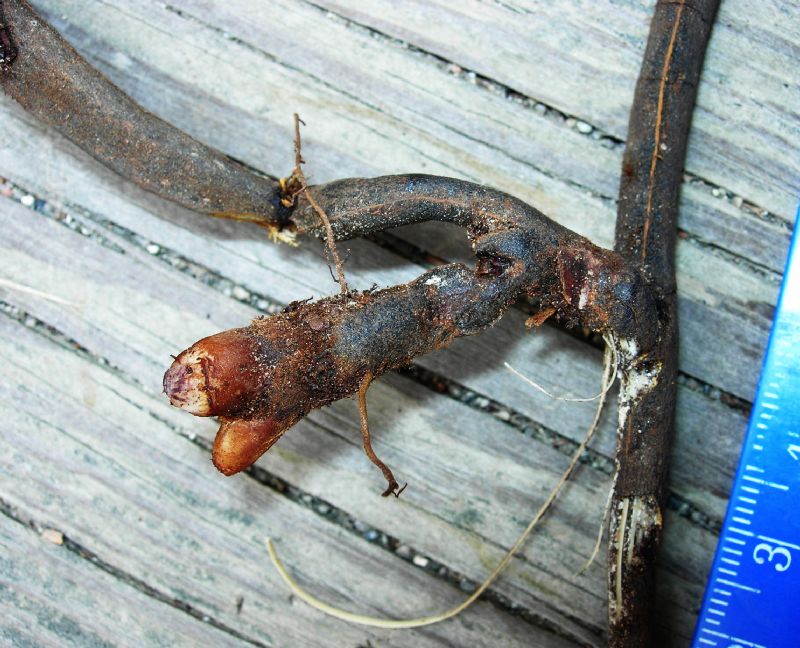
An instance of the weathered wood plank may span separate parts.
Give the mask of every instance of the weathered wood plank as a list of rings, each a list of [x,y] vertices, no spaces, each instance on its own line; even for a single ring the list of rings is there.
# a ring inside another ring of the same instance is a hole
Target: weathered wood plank
[[[616,2],[612,0],[558,4],[537,0],[518,2],[467,1],[459,3],[415,1],[398,5],[387,0],[353,3],[336,0],[318,0],[317,5],[452,61],[624,138],[629,108],[655,2]],[[796,3],[775,0],[757,3],[735,0],[722,3],[707,53],[687,161],[687,169],[742,195],[793,222],[799,186],[800,161],[795,153],[800,126],[797,97],[800,91],[794,65],[800,53],[800,12]]]
[[[389,48],[369,36],[334,23],[299,3],[279,4],[254,14],[250,3],[226,3],[223,8],[188,2],[173,5],[212,24],[207,30],[223,28],[246,40],[262,57],[260,65],[274,68],[277,77],[263,81],[268,87],[297,92],[306,85],[316,86],[319,97],[339,93],[350,110],[333,105],[315,121],[313,137],[335,150],[335,157],[314,155],[315,171],[322,180],[341,177],[340,159],[343,155],[357,163],[353,173],[370,174],[440,165],[438,171],[500,186],[538,205],[549,214],[602,243],[611,242],[614,216],[612,203],[617,193],[622,145],[596,140],[566,126],[563,119],[537,113],[497,93],[487,92],[402,49]],[[687,182],[684,193],[681,226],[717,246],[754,259],[780,273],[788,244],[788,228],[755,217],[751,211],[738,209],[729,201],[713,197],[710,188]],[[133,79],[124,79],[136,69],[129,59],[121,65],[88,41],[89,34],[66,23],[62,28],[101,63],[124,86],[138,87],[141,101],[160,111],[161,92],[147,91],[137,69]],[[257,112],[267,122],[263,132],[289,139],[288,126],[279,120],[279,105]],[[273,170],[285,166],[281,150],[246,152]],[[285,30],[276,35],[267,11],[280,13]],[[216,59],[238,59],[242,48],[231,47],[235,54],[220,54]],[[750,230],[760,245],[748,244],[741,229]],[[161,16],[178,30],[185,26],[173,16]],[[298,42],[297,34],[315,34],[311,43]],[[265,135],[242,145],[248,149],[257,148]],[[150,62],[153,55],[133,49],[132,53]],[[312,105],[302,109],[316,116],[319,106]],[[389,165],[388,170],[374,166],[375,159]],[[206,137],[208,126],[193,124]],[[322,46],[328,55],[322,60],[317,53]],[[175,71],[155,62],[169,76]],[[118,47],[135,48],[127,39]],[[352,114],[359,114],[359,123],[353,123]],[[414,144],[408,141],[408,133],[414,133]],[[389,150],[386,137],[395,141]],[[210,60],[208,68],[220,65]],[[594,214],[587,223],[586,213]],[[392,131],[401,127],[399,136]]]
[[[460,175],[504,187],[541,205],[542,209],[604,244],[611,243],[614,213],[603,208],[588,224],[584,215],[596,209],[590,195],[607,208],[617,196],[622,145],[595,139],[567,126],[563,119],[540,114],[496,92],[482,91],[480,87],[447,74],[447,70],[401,48],[392,48],[358,31],[324,18],[301,3],[278,4],[259,13],[247,2],[227,2],[223,8],[184,0],[173,6],[217,28],[225,29],[259,48],[264,54],[350,96],[368,111],[379,111],[403,123],[421,141],[427,139],[440,161],[450,148],[463,150],[462,159],[455,158],[448,164]],[[780,272],[788,243],[788,228],[756,218],[752,213],[734,207],[731,202],[712,197],[711,189],[685,183],[681,226],[718,246],[752,258]],[[281,14],[285,32],[276,36],[265,14],[273,10]],[[341,174],[334,164],[328,170],[323,159],[320,171],[327,180]],[[741,228],[752,229],[760,246],[747,245]],[[346,141],[351,153],[358,155],[359,142]],[[312,43],[296,38],[296,34],[314,34]],[[324,61],[316,54],[321,46],[327,51]],[[470,160],[480,156],[480,167]]]
[[[447,399],[435,399],[408,380],[397,378],[377,384],[370,393],[371,416],[382,456],[412,483],[399,508],[382,507],[377,496],[378,474],[360,453],[354,404],[344,401],[314,415],[272,450],[264,465],[294,483],[358,515],[361,520],[396,533],[414,547],[477,579],[497,560],[561,471],[567,458],[545,444],[521,436],[517,431]],[[179,429],[198,430],[210,440],[214,426],[170,410],[159,396],[152,374],[160,375],[161,349],[147,350],[153,338],[166,348],[209,313],[208,326],[225,327],[244,307],[205,287],[202,295],[177,271],[167,277],[148,253],[129,248],[122,254],[101,248],[86,255],[95,243],[35,214],[21,229],[14,221],[5,223],[10,245],[4,252],[14,279],[26,278],[34,287],[58,286],[61,297],[79,305],[77,310],[16,294],[13,299],[48,321],[55,321],[82,344],[91,344],[114,364],[136,373],[132,377],[152,385],[150,409]],[[577,612],[596,629],[602,628],[605,608],[602,567],[597,566],[577,580],[574,573],[590,550],[605,497],[608,477],[583,469],[559,506],[560,516],[552,518],[525,552],[525,568],[515,567],[499,587],[501,592],[576,633],[557,611]],[[679,600],[697,598],[702,581],[693,576],[680,575]],[[702,548],[709,533],[695,528],[680,540],[681,552],[695,552],[695,534]],[[682,607],[674,630],[682,635],[690,628],[692,607]],[[58,250],[70,250],[87,260],[76,268],[68,267]],[[122,319],[128,320],[124,345],[115,344],[113,334]],[[126,358],[145,352],[147,367]],[[100,270],[115,267],[112,281]],[[133,285],[138,285],[138,300],[130,300]],[[58,239],[81,238],[70,245]],[[666,580],[675,580],[667,564]],[[710,554],[692,559],[710,561]],[[486,488],[489,473],[494,486]],[[90,305],[103,301],[102,310]],[[80,331],[88,325],[90,336]],[[182,317],[169,316],[172,309]]]
[[[421,537],[412,536],[413,545],[479,578],[473,566],[488,566],[487,552],[499,559],[499,547],[509,544],[525,517],[519,512],[533,509],[528,493],[544,493],[564,459],[542,444],[523,442],[518,433],[491,421],[489,417],[439,399],[430,401],[430,394],[403,379],[374,387],[371,396],[372,424],[386,436],[402,435],[402,445],[391,444],[381,453],[418,488],[409,492],[415,505],[434,513],[421,519],[371,509],[378,476],[357,450],[358,431],[351,402],[339,404],[312,417],[324,428],[303,425],[272,452],[267,465],[294,483],[301,475],[303,486],[383,528],[397,528],[399,536],[407,536],[409,529],[421,529]],[[72,308],[16,293],[8,297],[109,359],[157,394],[159,378],[169,351],[188,342],[195,335],[231,326],[248,318],[252,311],[164,266],[145,251],[132,246],[120,237],[112,240],[121,250],[98,249],[94,236],[80,236],[14,204],[5,208],[10,218],[3,222],[7,248],[3,251],[10,278],[59,295],[77,306]],[[559,524],[554,533],[561,545],[550,539],[532,549],[538,564],[552,574],[547,581],[548,592],[562,588],[591,545],[594,519],[604,500],[602,475],[595,477],[591,496],[581,489],[563,503],[569,532]],[[678,489],[721,516],[723,502],[719,498],[727,488],[736,448],[729,442],[729,460],[721,466],[719,490],[702,479],[717,472],[696,469],[702,460],[691,445],[686,454],[678,448]],[[480,553],[480,561],[469,565],[475,542],[443,541],[452,525],[465,526],[497,545]],[[475,467],[494,465],[492,483],[520,484],[519,488],[499,495],[501,507],[487,494],[486,475]],[[167,412],[158,414],[176,426],[212,432],[211,427],[164,407]],[[472,439],[481,444],[491,443],[489,455],[464,458],[464,445]],[[341,452],[341,432],[348,436],[345,466],[327,464]],[[727,429],[706,435],[704,443],[720,441],[723,446],[730,437]],[[602,574],[594,570],[587,591],[602,592]],[[604,603],[600,594],[589,605],[602,617]],[[330,493],[331,482],[348,484],[347,493]],[[612,451],[611,435],[601,445],[605,453]],[[538,471],[535,483],[528,483],[530,470]],[[452,484],[458,484],[459,497],[452,499]],[[580,597],[573,591],[567,597],[571,604]],[[83,259],[79,265],[70,265],[70,257]],[[114,267],[113,282],[104,269]],[[517,467],[508,474],[509,457]],[[332,441],[327,430],[339,430]],[[450,548],[441,556],[440,544]],[[714,459],[722,464],[725,454]],[[472,467],[465,474],[462,464]]]
[[[483,422],[472,418],[468,409],[444,400],[428,414],[417,412],[416,404],[430,397],[415,387],[407,394],[380,384],[370,393],[375,429],[384,429],[387,407],[392,409],[390,433],[409,428],[398,447],[391,445],[381,452],[418,486],[409,501],[410,512],[383,509],[374,521],[364,510],[384,503],[377,495],[380,478],[358,449],[359,436],[352,403],[346,401],[313,417],[326,427],[302,424],[276,456],[283,460],[279,474],[336,503],[385,528],[419,529],[422,537],[411,536],[414,545],[479,578],[489,561],[500,559],[500,545],[478,549],[483,541],[471,532],[461,541],[447,537],[460,517],[481,531],[493,530],[494,542],[510,542],[524,515],[510,516],[509,509],[499,530],[492,521],[502,510],[492,510],[487,521],[474,510],[493,506],[477,467],[493,462],[486,457],[464,457],[464,446],[472,439],[474,443],[491,433],[516,444],[504,451],[522,455],[524,447],[534,457],[535,469],[518,466],[507,479],[515,495],[508,502],[528,510],[530,489],[542,496],[566,458],[543,446],[544,457],[515,431],[489,419]],[[200,429],[210,439],[213,426],[168,408],[158,393],[159,360],[175,335],[187,335],[185,324],[203,320],[206,311],[213,315],[210,326],[225,327],[235,320],[237,307],[229,308],[230,300],[207,289],[202,299],[196,292],[181,290],[187,281],[179,274],[174,287],[169,279],[145,287],[139,277],[155,278],[160,274],[138,264],[126,268],[131,251],[115,262],[111,253],[82,254],[85,248],[97,245],[89,239],[67,245],[58,238],[78,236],[55,224],[33,216],[49,227],[35,238],[45,242],[33,255],[22,259],[7,248],[9,267],[27,275],[27,281],[41,287],[40,280],[49,276],[64,298],[80,305],[79,315],[90,320],[92,345],[99,345],[113,363],[128,368],[124,356],[146,353],[155,338],[164,348],[148,358],[150,367],[142,377],[152,385],[151,398],[157,398],[167,420],[190,429]],[[586,525],[582,537],[569,538],[568,549],[550,548],[538,561],[562,563],[557,552],[568,551],[572,557],[566,564],[580,562],[575,540],[587,554],[592,532],[588,508],[581,517]],[[577,596],[588,604],[586,591],[595,591],[590,604],[602,616],[602,588],[575,587],[560,605],[570,607]],[[68,249],[87,257],[87,267],[77,276],[62,263],[57,251]],[[62,317],[54,316],[47,302],[25,304],[35,312],[45,308],[48,320],[66,324],[63,319],[76,316],[65,309]],[[113,335],[122,320],[130,318],[127,326],[120,332],[127,343],[119,352],[113,348]],[[565,573],[545,577],[550,594],[564,585],[557,582],[571,575],[567,566]],[[170,309],[190,319],[174,331]],[[116,266],[115,279],[110,283],[100,269]],[[522,586],[529,590],[542,577],[530,575]],[[441,433],[434,426],[440,418],[453,422]],[[595,484],[595,504],[602,507],[602,489]],[[446,492],[461,482],[457,499]],[[10,232],[10,247],[24,241]],[[397,419],[397,406],[407,413],[405,422]],[[506,462],[495,459],[493,470],[502,470]],[[432,451],[425,461],[418,444]],[[517,477],[523,472],[528,476],[519,487]],[[92,303],[104,302],[103,310],[92,308]],[[137,301],[129,300],[137,283]],[[38,231],[36,226],[25,228],[29,235]],[[475,488],[483,503],[474,503]],[[453,447],[443,453],[447,438]],[[593,499],[584,495],[583,508]],[[343,426],[350,439],[340,437]],[[210,468],[207,457],[199,465]],[[606,479],[603,475],[595,475],[594,481]],[[449,547],[442,553],[437,544]],[[80,295],[93,296],[88,302]],[[97,334],[107,328],[106,336]],[[212,471],[212,478],[222,479]]]
[[[214,472],[202,450],[159,420],[158,411],[168,408],[118,377],[4,318],[0,322],[7,381],[0,385],[0,401],[7,412],[1,455],[0,489],[5,499],[35,520],[44,520],[112,565],[250,637],[271,645],[327,646],[334,635],[341,645],[357,645],[368,640],[384,645],[441,645],[443,641],[461,645],[528,645],[531,640],[546,646],[565,646],[571,643],[483,602],[468,619],[399,635],[352,625],[327,617],[304,605],[295,604],[278,575],[268,565],[262,542],[267,534],[275,538],[297,576],[334,603],[376,614],[406,616],[440,607],[464,594],[244,476],[237,479],[208,478]],[[235,608],[239,596],[246,599],[240,613]]]
[[[288,265],[290,272],[282,275],[272,270],[288,263],[282,248],[275,248],[260,241],[237,241],[233,248],[230,234],[238,229],[220,221],[199,220],[186,213],[166,213],[166,221],[116,195],[113,176],[107,172],[85,178],[81,161],[62,156],[58,144],[39,139],[15,150],[29,169],[40,168],[49,161],[58,164],[60,180],[49,175],[50,189],[83,198],[92,209],[100,210],[97,217],[111,218],[144,234],[147,240],[158,239],[165,248],[174,248],[252,289],[263,286],[262,293],[279,302],[322,291],[329,278],[320,259],[292,249],[304,265]],[[579,440],[591,418],[591,407],[555,401],[532,390],[502,367],[506,360],[555,390],[582,396],[595,393],[600,354],[568,336],[548,327],[525,334],[521,313],[511,312],[491,330],[474,338],[457,341],[449,350],[418,359],[421,365],[446,375],[531,417],[535,421],[571,439]],[[45,303],[37,307],[46,321],[53,322],[71,336],[107,355],[116,365],[134,368],[138,379],[155,391],[170,354],[209,333],[243,324],[253,312],[237,305],[225,306],[221,296],[198,293],[199,288],[180,274],[164,282],[161,265],[148,260],[145,265],[127,269],[130,304],[137,304],[136,291],[157,290],[160,317],[151,320],[126,313],[137,325],[124,321],[118,325],[137,342],[117,343],[121,337],[92,321],[106,322],[107,316],[90,308],[78,317]],[[678,412],[679,425],[674,476],[677,492],[714,517],[721,519],[737,453],[735,441],[741,438],[746,422],[740,413],[683,387]],[[106,267],[126,268],[110,254],[73,242],[62,249],[42,223],[32,222],[32,229],[43,232],[33,237],[22,214],[7,227],[9,260],[19,254],[17,281],[36,281],[40,290],[52,289],[51,262],[66,267],[76,254],[84,259],[81,274],[84,278],[61,279],[62,290],[68,283],[76,293],[70,299],[82,303],[81,282],[103,275]],[[352,278],[367,286],[375,275],[388,282],[401,273],[411,277],[418,272],[414,267],[398,266],[388,275],[376,269],[377,263],[356,256],[362,248],[354,247]],[[719,451],[720,470],[697,470],[695,446],[699,439],[713,439]],[[606,456],[613,456],[615,415],[607,413],[595,446]],[[190,320],[169,311],[206,303],[208,312],[224,311],[225,318]],[[170,340],[162,340],[161,320],[182,334]],[[130,247],[126,240],[100,228],[120,246]],[[153,353],[153,362],[142,364],[141,351]],[[42,271],[33,274],[34,258],[45,264]],[[185,219],[200,228],[198,234],[184,227]],[[97,309],[107,309],[108,298],[102,297]],[[387,255],[389,267],[398,261]],[[140,277],[152,275],[153,279],[144,283]],[[21,296],[27,306],[36,304]]]
[[[61,545],[53,544],[44,539],[34,530],[8,518],[0,516],[0,640],[7,646],[85,646],[107,647],[121,645],[138,646],[152,645],[193,647],[200,645],[230,646],[244,645],[245,641],[147,595]]]
[[[559,219],[574,219],[568,224],[601,241],[611,240],[613,213],[592,219],[603,222],[605,233],[587,229],[585,214],[594,210],[587,206],[587,194],[613,201],[617,197],[622,145],[571,128],[563,117],[534,110],[519,101],[509,100],[502,91],[483,91],[480,85],[448,74],[452,69],[376,39],[316,13],[304,3],[286,3],[259,11],[246,2],[229,2],[223,7],[183,0],[176,5],[189,16],[237,35],[272,57],[357,98],[368,109],[377,109],[408,124],[407,129],[433,137],[436,148],[456,147],[464,151],[465,159],[479,155],[485,166],[470,173],[462,161],[455,161],[458,172],[498,186],[508,186],[514,193],[525,196]],[[750,211],[736,208],[732,202],[713,197],[711,188],[688,182],[684,184],[681,227],[717,245],[760,262],[780,273],[788,244],[788,228],[755,218]],[[266,13],[273,9],[282,16],[283,32],[276,36]],[[742,238],[742,229],[753,229],[762,250],[752,250]],[[631,98],[616,85],[614,93],[603,87],[603,96],[628,103]],[[349,4],[347,12],[370,11],[370,3]],[[567,203],[563,195],[578,191],[576,204]],[[590,69],[593,88],[605,80]],[[570,6],[549,9],[565,17],[571,10]],[[639,51],[630,73],[635,80],[641,55]],[[445,3],[443,7],[429,6],[433,12],[456,11]],[[479,50],[488,43],[486,35],[477,39]],[[317,54],[320,47],[326,48],[324,61]],[[604,53],[615,48],[603,43]],[[425,8],[416,15],[424,21]],[[496,54],[495,42],[489,48]]]
[[[254,310],[205,286],[202,267],[195,279],[144,250],[147,241],[174,250],[234,282],[277,303],[333,291],[318,244],[292,250],[267,246],[259,233],[230,223],[203,220],[134,189],[42,129],[4,99],[0,103],[0,172],[41,196],[71,204],[92,233],[82,237],[3,200],[0,212],[13,218],[0,240],[7,276],[49,292],[62,291],[74,309],[20,294],[1,293],[127,371],[123,377],[32,338],[21,348],[16,323],[2,342],[28,364],[65,363],[52,378],[19,372],[0,388],[18,386],[7,406],[24,404],[4,453],[20,459],[9,473],[47,485],[42,493],[30,493],[14,483],[7,491],[45,519],[62,521],[92,547],[143,578],[198,606],[244,632],[292,641],[290,621],[271,627],[273,613],[289,616],[312,645],[333,633],[345,641],[432,645],[454,640],[446,627],[413,635],[362,632],[286,605],[279,582],[252,572],[263,561],[258,521],[286,530],[287,560],[314,586],[341,603],[382,613],[427,612],[459,598],[450,588],[309,514],[247,478],[227,482],[214,474],[204,453],[178,436],[195,430],[208,442],[214,426],[173,412],[158,395],[160,375],[171,353],[205,334],[245,322]],[[290,113],[297,109],[310,123],[305,139],[313,180],[423,169],[501,186],[604,245],[610,243],[621,145],[580,134],[552,112],[543,115],[423,56],[396,46],[303,3],[277,3],[269,9],[247,3],[98,3],[37,1],[80,50],[141,102],[192,134],[262,169],[278,173],[291,167]],[[360,455],[353,403],[338,403],[297,427],[260,465],[476,580],[495,563],[566,462],[549,441],[526,438],[482,412],[432,394],[409,380],[391,377],[372,388],[370,406],[380,452],[412,485],[401,501],[385,507],[376,495],[377,473]],[[695,182],[684,186],[682,227],[690,239],[680,245],[684,371],[748,399],[752,392],[771,312],[788,235],[784,224],[760,219]],[[556,330],[522,334],[521,313],[513,312],[490,332],[421,362],[572,440],[581,434],[590,414],[532,393],[501,368],[504,359],[558,390],[583,395],[596,391],[599,354]],[[597,565],[580,579],[572,575],[590,549],[608,477],[584,466],[551,517],[496,590],[571,637],[595,645],[604,622],[603,573]],[[713,519],[721,517],[745,419],[740,413],[685,386],[680,391],[673,490]],[[666,625],[679,644],[689,633],[716,538],[699,526],[669,512],[662,585]],[[475,645],[542,640],[547,645],[572,645],[487,606],[477,612],[478,628],[458,629],[456,641]],[[348,269],[354,286],[406,281],[421,269],[371,243],[353,242]],[[760,196],[783,175],[760,139],[740,183],[722,184],[772,209]],[[422,227],[400,235],[452,260],[465,252]],[[719,149],[701,149],[702,156],[723,156],[720,170],[744,165],[729,149],[750,135],[712,132],[723,139]],[[106,525],[116,517],[129,536],[148,547],[160,530],[175,546],[156,543],[154,566],[143,548],[132,551]],[[646,25],[641,9],[622,4],[624,29],[603,24],[610,32],[636,35]],[[252,590],[259,618],[237,618],[229,599]],[[611,58],[644,45],[591,32],[586,42],[611,41]],[[613,443],[611,414],[596,445],[608,457]],[[196,564],[186,527],[206,535]],[[49,394],[58,403],[45,427],[40,400]],[[569,43],[566,67],[576,68],[580,47]],[[432,594],[400,604],[401,593],[420,590]],[[589,17],[573,23],[569,8],[562,15],[574,33]],[[759,33],[759,58],[775,34]],[[82,487],[87,482],[100,495],[89,505]],[[781,106],[775,128],[786,130],[786,106]],[[620,85],[602,91],[622,105]],[[237,541],[219,530],[232,518]],[[393,591],[377,575],[395,573]],[[585,82],[591,91],[603,78],[603,71]],[[235,566],[216,593],[228,560]],[[367,559],[366,574],[347,574]],[[69,436],[51,430],[65,419]],[[452,6],[432,6],[439,14],[458,11]],[[767,133],[760,113],[752,127]],[[564,81],[554,80],[553,92],[563,93]],[[631,63],[620,58],[620,79]],[[293,542],[302,526],[309,539]],[[122,493],[110,491],[122,474]],[[85,469],[83,456],[102,467]],[[318,565],[339,550],[343,557]],[[720,254],[697,243],[713,242]],[[639,55],[629,76],[632,89]],[[139,515],[150,528],[136,529]]]
[[[89,6],[92,28],[104,33],[98,43],[77,26],[64,25],[67,35],[90,47],[105,68],[121,58],[106,50],[109,42],[140,59],[122,58],[123,76],[114,75],[116,68],[105,70],[141,101],[198,136],[213,138],[210,143],[222,146],[232,144],[234,155],[264,168],[281,168],[281,162],[263,165],[266,156],[275,154],[275,148],[251,155],[259,122],[267,140],[289,127],[276,125],[264,99],[249,97],[246,86],[266,87],[287,93],[316,124],[320,124],[325,147],[318,147],[309,137],[308,159],[321,160],[323,172],[338,175],[376,174],[395,171],[408,154],[408,135],[384,113],[357,103],[350,94],[337,94],[320,80],[307,80],[285,64],[273,63],[205,28],[168,12],[159,17],[170,28],[169,35],[142,21],[153,18],[143,7],[135,17],[105,7]],[[687,373],[746,399],[752,398],[760,359],[768,335],[770,310],[777,296],[777,282],[752,274],[731,260],[716,257],[713,250],[686,243],[680,246],[679,278],[683,313],[691,312],[682,325],[681,349]],[[541,174],[534,194],[498,177],[496,184],[531,200],[561,221],[603,244],[610,243],[614,217],[613,204],[563,186],[560,191],[545,188],[552,180]],[[467,177],[480,177],[492,184],[495,176],[480,157],[479,164]],[[452,164],[458,164],[451,145],[443,151],[451,160],[430,170],[452,174]],[[730,330],[748,331],[728,339],[707,335],[707,331]],[[219,77],[200,79],[199,75],[214,67],[226,69]],[[244,144],[234,144],[229,137],[243,120],[248,125],[236,139]],[[261,41],[268,42],[272,33],[262,25]],[[385,138],[397,144],[387,154]],[[342,133],[351,132],[343,150]],[[236,109],[225,108],[228,101],[237,103]],[[360,115],[359,123],[352,123],[352,113]],[[375,131],[382,126],[386,131],[378,137]],[[165,85],[164,78],[174,78],[170,85]],[[374,127],[367,124],[370,119],[378,120]],[[582,217],[591,210],[592,220]],[[717,302],[725,306],[724,312],[717,308]],[[242,110],[251,117],[242,120]],[[698,278],[690,273],[696,267]],[[418,152],[409,158],[418,160]]]

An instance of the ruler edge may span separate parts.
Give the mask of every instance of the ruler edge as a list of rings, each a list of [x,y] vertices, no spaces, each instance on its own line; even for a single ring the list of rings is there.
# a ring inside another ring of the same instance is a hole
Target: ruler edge
[[[733,495],[739,489],[745,469],[745,453],[755,434],[755,418],[756,404],[760,402],[765,383],[764,378],[768,360],[773,349],[779,318],[785,298],[789,291],[790,268],[796,263],[800,272],[800,205],[797,212],[784,270],[783,279],[768,340],[763,358],[757,387],[746,431],[743,438],[732,485],[721,530],[714,552],[713,562],[707,576],[701,605],[697,617],[691,643],[691,648],[701,648],[699,642],[701,630],[712,597],[711,582],[717,571],[722,553],[721,548],[725,529],[730,526],[729,522],[733,516]],[[794,278],[793,283],[799,282],[800,278]]]

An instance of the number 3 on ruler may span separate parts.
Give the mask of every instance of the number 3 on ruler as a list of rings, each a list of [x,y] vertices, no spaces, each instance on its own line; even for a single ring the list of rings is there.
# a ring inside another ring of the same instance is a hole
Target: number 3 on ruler
[[[789,567],[791,563],[791,554],[785,547],[774,547],[766,543],[760,543],[753,549],[753,559],[758,564],[765,564],[765,562],[773,563],[775,570],[782,572],[786,571]],[[777,559],[773,560],[777,555]]]

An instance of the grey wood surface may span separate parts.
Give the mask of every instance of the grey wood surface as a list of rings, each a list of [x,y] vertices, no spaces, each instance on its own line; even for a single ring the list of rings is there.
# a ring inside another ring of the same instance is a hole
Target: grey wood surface
[[[361,452],[356,403],[344,401],[311,415],[261,459],[252,473],[224,479],[207,457],[215,425],[171,409],[161,393],[160,379],[173,354],[205,335],[242,324],[293,300],[336,292],[318,241],[294,249],[273,245],[247,225],[202,218],[137,190],[0,96],[0,354],[0,397],[4,426],[0,441],[0,639],[13,645],[522,646],[604,645],[604,559],[579,576],[600,522],[612,471],[615,411],[608,408],[597,440],[553,511],[488,597],[453,621],[414,631],[375,630],[335,621],[293,599],[269,564],[262,542],[269,534],[300,581],[329,601],[356,611],[395,618],[422,615],[453,606],[493,567],[546,496],[592,417],[592,405],[557,402],[531,390],[503,368],[504,360],[561,394],[590,395],[599,388],[600,352],[559,328],[523,329],[524,311],[514,309],[492,330],[419,360],[413,372],[383,378],[368,393],[377,451],[410,486],[399,500],[379,498],[382,478]],[[629,105],[654,2],[499,2],[269,2],[36,0],[34,4],[89,60],[145,106],[196,137],[267,173],[284,176],[292,167],[291,114],[297,110],[307,123],[304,152],[311,181],[417,170],[460,177],[504,188],[604,246],[612,242],[617,182]],[[797,56],[800,52],[800,11],[793,3],[725,0],[714,32],[700,90],[683,187],[678,257],[681,325],[681,370],[675,450],[659,594],[664,632],[677,647],[690,636],[711,561],[781,278],[800,180]],[[470,255],[461,232],[424,225],[348,244],[347,278],[358,288],[408,281],[435,259],[462,260]],[[9,281],[41,292],[8,288]]]

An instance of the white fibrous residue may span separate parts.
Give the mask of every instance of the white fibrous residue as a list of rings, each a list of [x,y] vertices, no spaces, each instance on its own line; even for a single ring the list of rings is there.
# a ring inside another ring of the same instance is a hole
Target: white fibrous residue
[[[579,298],[578,309],[584,309],[588,301],[589,291],[589,286],[588,282],[583,285]]]
[[[442,279],[438,276],[432,276],[425,281],[425,285],[427,285],[440,286],[442,283]]]
[[[650,391],[657,384],[662,364],[658,363],[657,365],[644,370],[640,370],[633,368],[627,371],[623,376],[621,382],[622,397],[625,401],[629,402]]]
[[[618,426],[617,431],[619,436],[621,437],[625,428],[625,423],[630,410],[630,406],[627,401],[623,402],[620,398],[618,409]]]
[[[635,340],[624,338],[615,340],[618,353],[622,361],[620,365],[629,364],[628,368],[623,371],[620,382],[620,389],[618,403],[619,422],[618,435],[622,435],[626,425],[626,420],[630,414],[631,406],[636,400],[654,388],[658,383],[662,366],[660,362],[643,369],[637,368],[636,358],[639,350]]]
[[[636,340],[625,338],[619,338],[617,341],[619,352],[622,357],[627,360],[631,360],[637,356],[638,352],[638,346],[635,341]]]

